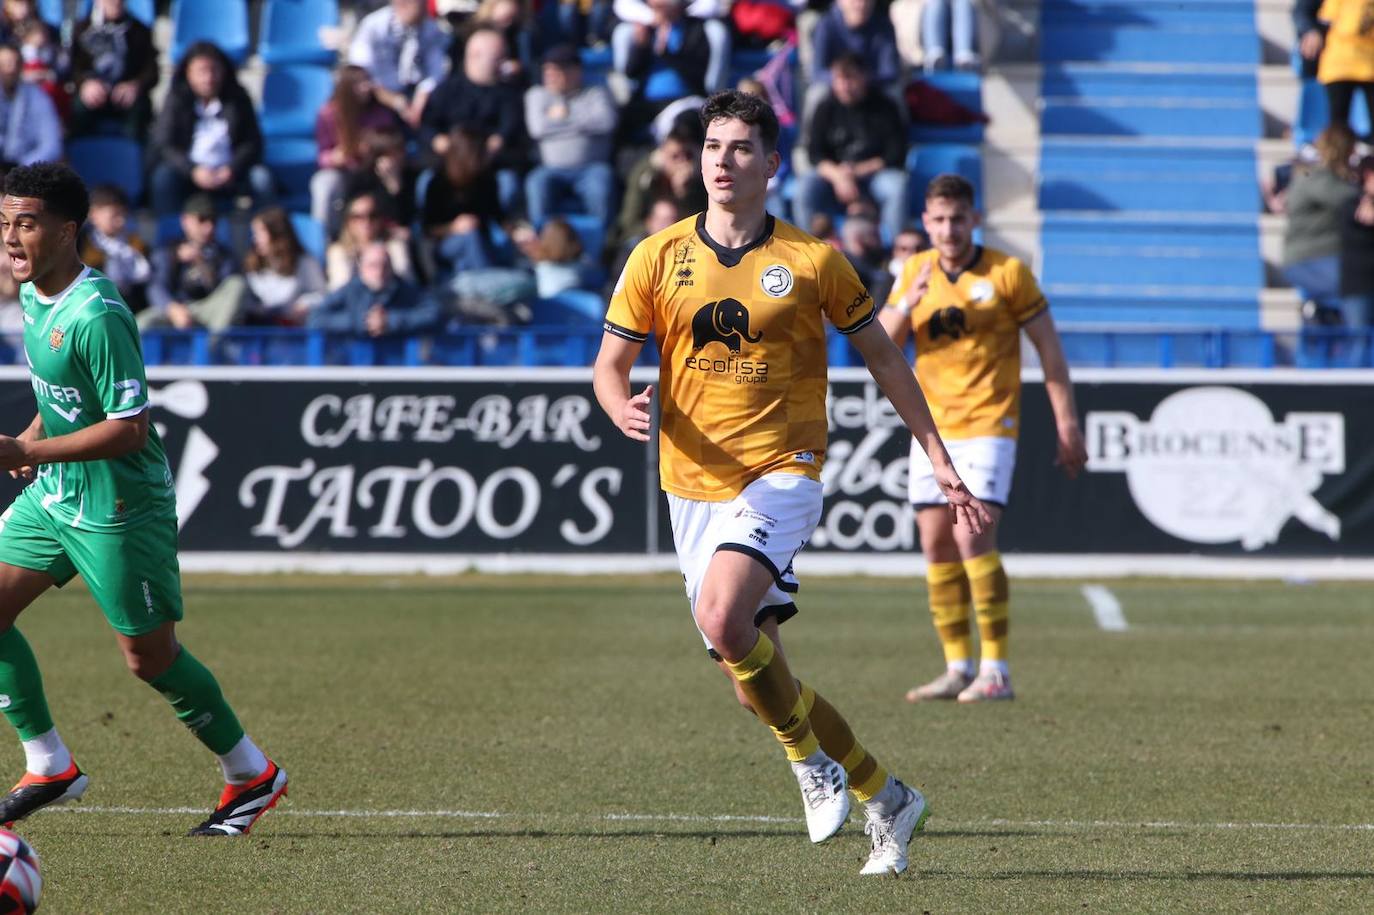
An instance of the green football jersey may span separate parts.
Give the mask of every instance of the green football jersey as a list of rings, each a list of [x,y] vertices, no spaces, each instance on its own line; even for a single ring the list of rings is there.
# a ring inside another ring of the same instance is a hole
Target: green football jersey
[[[112,281],[88,266],[65,291],[50,299],[39,294],[30,283],[21,284],[20,300],[24,315],[24,343],[38,409],[46,438],[67,434],[107,420],[135,416],[150,407],[139,333],[134,318]],[[173,479],[159,435],[150,425],[146,443],[141,450],[115,459],[42,465],[30,485],[41,494],[41,503],[54,518],[82,531],[115,532],[176,511]]]

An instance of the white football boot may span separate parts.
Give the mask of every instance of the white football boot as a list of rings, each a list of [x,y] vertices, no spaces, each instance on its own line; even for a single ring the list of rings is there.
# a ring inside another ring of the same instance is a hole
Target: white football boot
[[[820,843],[836,834],[844,826],[850,811],[850,800],[847,788],[847,775],[842,766],[821,751],[817,751],[803,761],[791,763],[801,790],[809,835],[812,843]]]
[[[923,795],[918,791],[897,781],[897,786],[903,790],[903,803],[892,815],[884,817],[870,812],[863,831],[871,837],[872,849],[869,858],[861,870],[861,875],[898,875],[908,868],[908,845],[914,834],[923,828],[930,814],[930,810]]]

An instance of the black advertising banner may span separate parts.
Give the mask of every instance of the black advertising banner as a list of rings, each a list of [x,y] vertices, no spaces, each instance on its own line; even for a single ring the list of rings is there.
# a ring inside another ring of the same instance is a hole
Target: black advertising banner
[[[1374,377],[1246,373],[1181,374],[1172,382],[1168,372],[1095,374],[1074,384],[1090,457],[1088,470],[1071,482],[1053,464],[1057,446],[1051,411],[1041,383],[1024,385],[1022,429],[1011,498],[1001,531],[1001,548],[1010,552],[1315,556],[1374,556]],[[908,435],[871,381],[832,382],[831,437],[825,473],[827,501],[822,523],[807,550],[915,550],[916,534],[906,506]]]
[[[167,369],[151,372],[155,422],[163,435],[176,479],[183,551],[198,553],[284,553],[392,555],[621,554],[672,550],[653,448],[627,440],[600,414],[586,369]],[[1000,544],[1006,552],[1311,557],[1374,556],[1374,372],[1080,372],[1075,386],[1090,455],[1089,470],[1070,482],[1054,466],[1055,430],[1042,384],[1026,382],[1017,466]],[[909,438],[890,405],[862,369],[832,372],[824,513],[807,552],[892,553],[919,549],[907,494]],[[25,372],[0,370],[0,431],[14,434],[30,421],[35,405]]]
[[[375,553],[634,552],[645,549],[647,468],[645,448],[623,438],[603,416],[582,373],[465,373],[447,377],[417,372],[375,373],[363,381],[360,373],[241,371],[234,376],[188,370],[152,374],[153,420],[162,433],[176,479],[182,551],[315,551]],[[6,381],[1,428],[18,432],[34,414],[33,396],[26,383]]]

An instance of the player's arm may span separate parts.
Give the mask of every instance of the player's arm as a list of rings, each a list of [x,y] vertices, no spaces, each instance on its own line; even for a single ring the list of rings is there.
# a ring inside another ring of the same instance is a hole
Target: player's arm
[[[928,290],[932,267],[928,260],[917,269],[910,259],[892,290],[885,307],[878,313],[878,320],[894,344],[900,349],[905,346],[911,332],[911,314]]]
[[[643,346],[643,342],[630,340],[608,330],[605,334],[593,368],[593,386],[599,404],[614,424],[629,438],[646,443],[649,439],[650,417],[648,407],[654,388],[650,384],[639,395],[632,395],[629,377],[631,369]]]
[[[44,437],[44,431],[41,414],[36,413],[29,426],[15,437],[17,441],[26,443],[35,441]],[[32,465],[22,465],[8,470],[11,477],[15,479],[32,479],[36,468]]]
[[[1038,353],[1043,371],[1046,390],[1052,407],[1057,433],[1057,463],[1071,479],[1076,477],[1088,460],[1067,363],[1058,334],[1049,311],[1045,309],[1024,325],[1024,329]]]
[[[870,323],[849,334],[850,340],[863,357],[871,374],[928,456],[934,469],[934,476],[949,502],[956,524],[963,520],[976,533],[992,523],[991,517],[980,501],[973,497],[959,477],[935,425],[924,396],[902,354],[882,329]]]
[[[104,460],[114,459],[138,451],[146,442],[148,431],[147,410],[137,415],[118,419],[108,419],[68,434],[54,437],[25,440],[21,437],[0,436],[0,469],[10,470],[14,475],[42,464]]]

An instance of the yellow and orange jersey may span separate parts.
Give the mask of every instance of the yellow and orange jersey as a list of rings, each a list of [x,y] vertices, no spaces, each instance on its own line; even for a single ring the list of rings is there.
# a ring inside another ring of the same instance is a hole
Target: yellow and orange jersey
[[[706,235],[703,214],[680,222],[644,240],[633,250],[608,306],[606,331],[640,343],[655,334],[660,357],[660,473],[663,490],[686,498],[717,502],[734,498],[751,482],[766,473],[782,471],[819,479],[827,441],[827,371],[825,319],[849,334],[874,320],[875,304],[849,262],[829,245],[772,216],[761,238],[745,248],[724,249]]]
[[[936,250],[927,250],[909,258],[888,300],[896,305],[924,263],[933,263],[927,292],[910,314],[917,354],[915,371],[941,435],[951,440],[990,436],[1017,437],[1019,422],[1020,392],[1020,327],[1047,309],[1047,303],[1031,271],[1019,260],[995,249],[979,248],[975,262],[955,277],[942,271]]]

